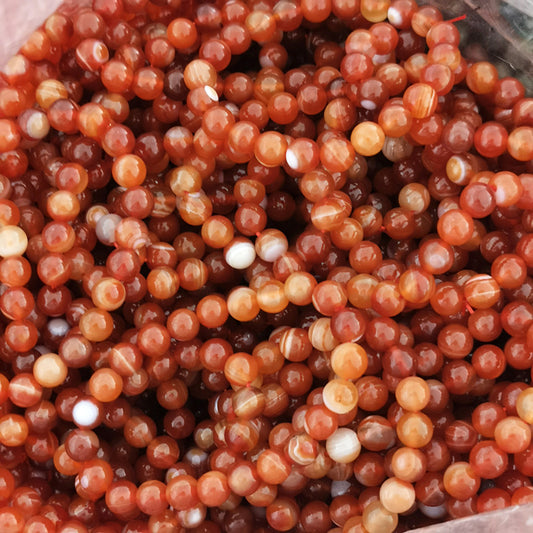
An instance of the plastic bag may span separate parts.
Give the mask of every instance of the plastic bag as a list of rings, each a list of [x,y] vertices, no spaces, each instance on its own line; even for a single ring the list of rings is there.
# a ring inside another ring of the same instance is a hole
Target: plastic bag
[[[498,68],[500,76],[512,75],[520,79],[530,93],[533,89],[533,0],[467,0],[452,2],[440,0],[426,2],[436,6],[450,18],[466,16],[463,20],[458,21],[457,26],[461,33],[461,47],[465,57],[476,61],[487,60],[495,64]],[[59,0],[4,0],[0,5],[0,33],[3,43],[0,49],[0,70],[4,68],[9,58],[13,56],[32,32],[40,26],[47,17],[58,9],[64,12],[72,12],[90,5],[92,0],[69,0],[63,3]],[[417,533],[451,533],[461,531],[472,533],[500,533],[504,531],[508,533],[533,531],[533,504],[509,507],[504,510],[481,514],[412,530]]]

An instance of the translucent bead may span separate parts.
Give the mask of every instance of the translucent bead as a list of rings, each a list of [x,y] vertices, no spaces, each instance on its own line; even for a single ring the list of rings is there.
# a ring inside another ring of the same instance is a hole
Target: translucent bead
[[[7,258],[21,256],[25,253],[28,245],[28,238],[25,232],[20,227],[11,225],[6,225],[1,227],[0,228],[0,257]]]
[[[359,123],[352,131],[350,140],[356,152],[357,153],[364,156],[373,156],[380,152],[385,141],[385,135],[380,125],[373,122],[368,121]]]
[[[62,359],[57,354],[51,353],[40,355],[40,357],[35,361],[33,368],[33,374],[37,382],[43,387],[52,388],[59,386],[65,381],[68,372],[68,368]]]
[[[408,87],[403,96],[403,103],[406,109],[410,111],[413,118],[418,119],[427,118],[435,112],[437,105],[437,95],[434,89],[429,85],[422,83],[416,83]]]
[[[240,270],[246,269],[252,264],[256,257],[256,252],[254,244],[250,240],[243,237],[235,237],[224,249],[224,259],[230,267]]]
[[[421,411],[426,407],[430,399],[430,390],[426,382],[421,378],[414,376],[410,376],[401,380],[396,387],[395,394],[398,404],[404,409],[408,411]]]
[[[345,414],[357,407],[358,395],[357,389],[354,384],[346,380],[336,379],[328,382],[323,390],[323,397],[324,405],[333,412],[339,414]]]
[[[417,412],[411,412],[403,415],[398,422],[396,430],[398,434],[398,437],[404,445],[414,448],[420,448],[428,444],[433,435],[433,426],[431,420],[425,414]]]
[[[240,322],[244,322],[252,320],[256,317],[260,310],[257,300],[256,292],[249,288],[243,287],[237,287],[231,291],[227,298],[228,311],[231,316]]]
[[[533,137],[533,127],[521,126],[511,131],[507,140],[507,151],[513,158],[519,161],[530,161],[533,157],[533,151],[531,148]]]
[[[215,87],[217,74],[215,68],[207,61],[200,59],[196,59],[187,64],[184,71],[184,80],[187,87],[192,90],[198,87]]]
[[[391,513],[402,513],[408,511],[413,505],[415,501],[415,490],[412,484],[394,477],[391,477],[382,484],[379,491],[379,500],[384,507]]]
[[[297,172],[304,173],[309,172],[316,168],[320,160],[319,149],[317,145],[313,140],[302,137],[294,140],[290,143],[286,151],[285,158],[287,165],[293,170]]]
[[[335,461],[342,464],[347,464],[353,462],[359,455],[361,451],[361,444],[357,436],[356,432],[348,428],[338,428],[326,441],[326,449],[330,457]]]
[[[364,508],[362,524],[369,531],[380,531],[384,533],[392,533],[395,529],[398,523],[398,515],[387,510],[379,500],[370,503]]]

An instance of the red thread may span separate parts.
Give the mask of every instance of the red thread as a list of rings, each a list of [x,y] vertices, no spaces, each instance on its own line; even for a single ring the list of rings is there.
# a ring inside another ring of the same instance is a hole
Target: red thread
[[[474,312],[474,310],[469,303],[465,303],[465,307],[469,314],[473,314]]]
[[[256,237],[260,237],[261,233],[259,232],[257,232],[255,233]]]
[[[446,22],[453,23],[466,19],[467,15],[465,14],[462,15],[457,17],[446,21]]]

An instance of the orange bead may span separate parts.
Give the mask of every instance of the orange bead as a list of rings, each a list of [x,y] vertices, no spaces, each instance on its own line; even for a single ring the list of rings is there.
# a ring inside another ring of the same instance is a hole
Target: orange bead
[[[378,154],[383,147],[385,140],[385,135],[380,125],[373,122],[367,121],[358,124],[352,131],[350,140],[356,152],[357,153],[364,156],[372,156]]]

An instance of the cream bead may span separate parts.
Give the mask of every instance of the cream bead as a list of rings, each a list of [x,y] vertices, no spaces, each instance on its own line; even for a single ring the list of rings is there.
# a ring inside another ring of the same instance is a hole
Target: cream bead
[[[415,502],[415,490],[412,484],[401,480],[395,477],[391,477],[383,482],[380,488],[379,497],[382,504],[390,513],[403,513],[409,510]]]
[[[26,234],[22,228],[12,225],[7,225],[0,228],[0,256],[5,257],[22,256],[26,251],[28,243],[28,239]]]
[[[241,270],[248,268],[252,264],[256,257],[256,251],[253,243],[247,239],[241,238],[236,238],[224,249],[224,258],[228,265],[234,269]]]
[[[354,461],[359,455],[361,451],[361,444],[357,435],[356,432],[348,428],[338,428],[326,441],[326,449],[329,456],[336,462],[345,464]]]

